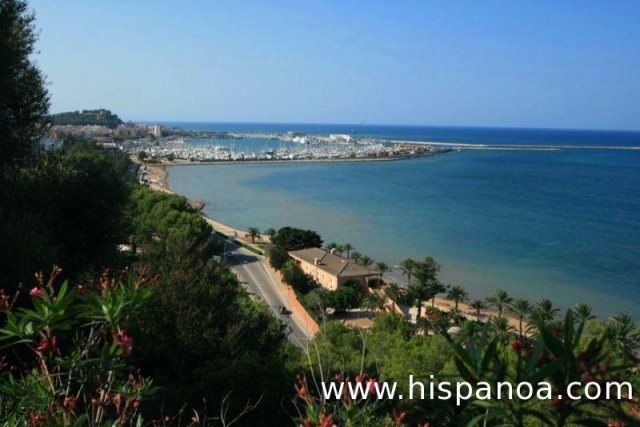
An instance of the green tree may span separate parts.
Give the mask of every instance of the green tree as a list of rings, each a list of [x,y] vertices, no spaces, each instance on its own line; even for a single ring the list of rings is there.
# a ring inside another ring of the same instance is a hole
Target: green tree
[[[574,306],[571,310],[572,310],[574,314],[574,318],[579,322],[585,323],[589,320],[596,318],[592,313],[592,309],[590,305],[585,303],[579,303]]]
[[[558,309],[553,307],[553,303],[548,299],[544,299],[539,301],[533,309],[530,315],[530,322],[534,325],[539,329],[542,325],[546,325],[553,321],[559,311]]]
[[[417,282],[409,286],[408,291],[408,298],[417,308],[417,315],[416,319],[419,320],[422,315],[422,309],[424,302],[430,300],[433,295],[428,283],[426,282],[417,281]]]
[[[381,282],[383,279],[383,275],[389,271],[390,271],[390,267],[385,263],[381,261],[380,262],[376,262],[374,267],[375,271],[379,274],[379,278]]]
[[[384,288],[384,292],[387,297],[394,303],[393,308],[393,313],[395,313],[395,306],[397,302],[402,296],[405,292],[404,288],[400,287],[397,283],[388,283]]]
[[[510,311],[519,318],[519,338],[521,339],[523,336],[523,320],[529,316],[533,310],[533,306],[527,300],[523,299],[516,299],[508,306]]]
[[[410,285],[411,283],[411,278],[415,271],[417,265],[416,261],[410,258],[404,259],[406,260],[401,261],[399,265],[402,271],[402,274],[406,276],[407,278],[407,284]]]
[[[605,328],[605,335],[609,341],[613,343],[615,347],[621,350],[632,360],[637,360],[637,356],[635,355],[640,347],[640,331],[637,325],[632,319],[630,315],[626,313],[618,313],[611,317]]]
[[[374,260],[366,255],[361,257],[356,261],[357,264],[365,267],[369,267],[373,264]]]
[[[255,243],[256,239],[261,239],[261,235],[259,229],[255,227],[249,227],[248,231],[245,235],[246,238],[250,239],[252,243]]]
[[[342,286],[334,291],[330,292],[330,297],[331,305],[336,312],[343,312],[351,309],[358,308],[362,302],[361,294],[354,288],[349,286]]]
[[[45,130],[48,123],[49,96],[45,86],[45,79],[32,58],[37,40],[37,33],[34,23],[34,14],[29,12],[26,1],[16,0],[0,0],[0,153],[0,169],[9,165],[22,164],[34,156],[36,147]]]
[[[101,271],[104,265],[116,265],[120,259],[117,249],[118,243],[127,243],[127,236],[125,208],[128,197],[128,186],[125,179],[129,160],[125,157],[112,157],[90,144],[79,144],[69,149],[42,152],[35,167],[0,171],[0,258],[0,269],[3,273],[4,284],[11,290],[13,286],[31,279],[36,271],[48,270],[55,262],[70,277],[93,270]]]
[[[283,278],[284,282],[291,286],[298,291],[302,293],[305,293],[309,291],[311,287],[311,278],[303,272],[303,271],[293,260],[289,260],[283,265],[282,270]]]
[[[323,288],[317,288],[312,290],[303,297],[303,302],[305,307],[315,313],[317,317],[323,318],[326,312],[326,311],[331,305],[331,299],[330,292]]]
[[[274,228],[269,227],[271,228],[267,228],[264,232],[264,235],[268,236],[270,239],[270,241],[273,241],[274,236],[278,233],[277,232]]]
[[[354,261],[357,265],[358,263],[358,261],[362,258],[362,254],[356,251],[352,251],[350,255],[350,260]]]
[[[453,286],[448,290],[447,295],[447,299],[454,301],[456,311],[458,309],[459,303],[465,301],[468,296],[468,292],[461,286]]]
[[[382,296],[375,292],[370,292],[372,293],[367,294],[363,302],[363,308],[371,311],[375,314],[378,311],[384,310],[385,306],[385,300]]]
[[[494,317],[489,322],[491,334],[500,342],[504,344],[508,343],[511,339],[515,328],[511,326],[508,319],[502,316]]]
[[[347,243],[343,245],[343,248],[346,253],[346,258],[349,259],[350,259],[351,252],[352,252],[354,248],[350,243]]]
[[[469,306],[475,310],[476,310],[476,316],[480,317],[480,313],[482,309],[483,310],[487,308],[486,304],[482,300],[476,299],[478,300],[474,300],[469,303]]]
[[[487,303],[497,308],[499,317],[502,315],[504,308],[508,306],[514,299],[509,295],[507,291],[500,289],[496,290],[491,296],[486,299]]]
[[[336,242],[329,242],[325,247],[325,249],[328,251],[332,251],[330,250],[336,249],[337,251],[338,245]]]
[[[439,281],[438,280],[434,280],[429,283],[429,284],[428,288],[431,295],[431,300],[432,304],[431,305],[433,309],[435,306],[435,298],[440,294],[447,292],[447,286],[446,286]]]
[[[281,270],[286,262],[290,260],[290,258],[286,250],[281,247],[277,245],[272,244],[267,247],[267,253],[271,267],[277,270]]]
[[[311,230],[306,230],[290,227],[284,227],[279,229],[274,237],[272,242],[282,247],[288,251],[292,251],[315,247],[319,248],[322,247],[322,239],[317,233]]]

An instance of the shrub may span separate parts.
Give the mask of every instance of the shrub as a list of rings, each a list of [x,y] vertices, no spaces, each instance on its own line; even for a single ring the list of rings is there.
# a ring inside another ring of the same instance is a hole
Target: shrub
[[[97,283],[71,288],[66,280],[57,290],[53,283],[60,271],[57,267],[47,283],[39,275],[39,285],[30,290],[31,304],[28,308],[14,309],[5,303],[6,321],[4,328],[0,330],[0,341],[21,358],[20,368],[3,371],[0,377],[0,418],[10,425],[27,424],[37,425],[41,422],[48,425],[100,425],[108,419],[119,425],[140,419],[139,404],[153,392],[150,380],[140,377],[127,362],[135,352],[134,340],[124,327],[128,319],[135,315],[151,296],[145,276],[128,276],[121,280],[115,280],[104,274]]]

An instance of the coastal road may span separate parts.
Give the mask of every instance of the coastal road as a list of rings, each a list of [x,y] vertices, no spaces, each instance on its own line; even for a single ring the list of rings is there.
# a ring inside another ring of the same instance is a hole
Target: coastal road
[[[275,317],[282,321],[286,326],[289,340],[295,345],[306,351],[310,342],[314,335],[306,326],[304,322],[294,313],[290,315],[283,315],[279,313],[281,306],[291,309],[284,287],[277,278],[272,276],[267,270],[264,257],[259,256],[233,243],[227,243],[227,250],[233,254],[227,260],[227,266],[236,273],[238,279],[249,292],[261,298],[273,312]]]

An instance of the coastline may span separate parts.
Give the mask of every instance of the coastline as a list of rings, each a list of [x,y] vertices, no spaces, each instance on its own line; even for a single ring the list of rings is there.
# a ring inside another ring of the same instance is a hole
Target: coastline
[[[150,183],[150,188],[154,190],[172,194],[178,194],[171,190],[169,183],[169,172],[166,166],[180,166],[184,164],[178,163],[170,164],[146,164]],[[252,244],[245,237],[246,231],[217,221],[201,212],[201,209],[205,206],[204,202],[198,201],[194,201],[187,199],[192,206],[202,206],[198,209],[201,215],[216,231],[243,241],[248,244]],[[476,316],[476,311],[467,302],[459,302],[459,310],[469,319],[484,322],[493,317],[498,315],[498,311],[493,308],[482,309],[480,316]],[[453,309],[455,305],[453,301],[447,299],[442,297],[436,297],[434,301],[434,307],[444,311],[449,311]],[[519,323],[519,318],[509,313],[503,311],[503,317],[507,318],[510,324],[517,333]],[[525,332],[529,327],[528,322],[524,319],[523,324]],[[408,310],[414,317],[416,311],[415,306]],[[423,310],[432,305],[430,301],[423,306]],[[404,285],[404,281],[393,278],[395,281]],[[268,242],[268,236],[263,236],[263,242]]]
[[[149,186],[152,190],[159,191],[171,194],[178,194],[171,190],[169,183],[169,173],[166,164],[146,164],[147,169],[147,173],[149,177]],[[190,205],[200,212],[201,216],[217,231],[228,236],[232,236],[245,242],[245,237],[246,231],[223,224],[208,217],[202,213],[205,203],[201,201],[196,201],[187,199]],[[263,237],[268,240],[267,236]]]

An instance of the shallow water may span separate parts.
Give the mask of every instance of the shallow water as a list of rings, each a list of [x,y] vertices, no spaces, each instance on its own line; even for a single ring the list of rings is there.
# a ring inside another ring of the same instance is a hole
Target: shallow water
[[[465,285],[473,296],[483,296],[497,288],[506,288],[514,295],[532,299],[549,298],[564,308],[583,301],[592,304],[596,313],[605,317],[622,310],[640,318],[640,151],[567,150],[550,152],[472,151],[398,162],[187,166],[170,167],[170,185],[176,192],[207,203],[203,212],[222,222],[242,228],[256,226],[262,229],[291,225],[317,230],[326,242],[351,243],[360,252],[392,265],[407,257],[433,256],[444,266],[441,275],[445,282]],[[615,144],[613,140],[592,137],[593,142]]]

